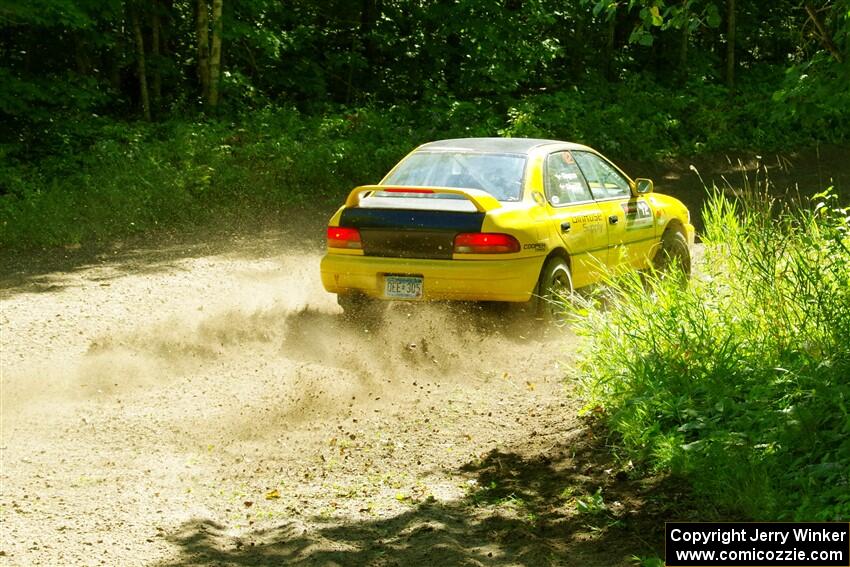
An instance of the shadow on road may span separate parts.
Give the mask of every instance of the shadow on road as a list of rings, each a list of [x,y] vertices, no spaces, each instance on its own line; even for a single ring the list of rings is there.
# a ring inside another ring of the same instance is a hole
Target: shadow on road
[[[650,556],[663,554],[663,521],[695,518],[694,506],[682,482],[669,478],[630,478],[630,473],[617,463],[605,445],[605,434],[590,427],[573,432],[574,440],[552,447],[543,453],[525,455],[522,447],[510,452],[494,450],[478,461],[468,463],[459,470],[473,488],[460,500],[441,502],[430,499],[420,501],[399,516],[350,522],[331,522],[312,517],[306,524],[294,519],[276,526],[235,535],[225,526],[201,517],[188,522],[166,538],[179,549],[177,557],[161,566],[218,565],[530,565],[572,565],[595,566],[634,565],[633,556]],[[591,506],[580,511],[579,500]]]
[[[233,255],[248,259],[264,258],[288,251],[306,250],[319,251],[324,247],[324,228],[333,209],[325,204],[307,209],[292,208],[284,217],[257,219],[256,224],[245,226],[205,226],[151,234],[131,235],[105,242],[88,242],[82,246],[75,244],[42,249],[0,250],[0,291],[9,295],[22,292],[33,293],[58,291],[73,284],[72,276],[80,276],[108,283],[109,279],[125,275],[152,274],[172,270],[183,260],[220,255]]]
[[[8,252],[0,255],[0,294],[10,296],[20,293],[46,293],[58,291],[80,284],[81,279],[108,286],[112,280],[130,275],[153,275],[165,272],[179,272],[182,263],[188,260],[217,256],[229,256],[247,260],[273,257],[286,252],[295,253],[299,250],[314,252],[322,250],[322,232],[303,234],[294,239],[290,232],[281,230],[236,235],[227,233],[194,237],[185,235],[173,242],[164,241],[153,243],[130,242],[107,245],[94,245],[79,249],[51,249],[38,254]]]

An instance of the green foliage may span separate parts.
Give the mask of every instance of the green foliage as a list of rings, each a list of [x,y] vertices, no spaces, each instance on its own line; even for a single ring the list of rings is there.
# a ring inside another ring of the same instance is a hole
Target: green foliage
[[[0,246],[16,248],[57,245],[113,238],[128,234],[223,221],[241,222],[258,214],[273,219],[284,207],[322,202],[335,205],[353,186],[378,181],[401,157],[417,145],[443,135],[485,135],[487,120],[481,110],[463,103],[448,102],[415,112],[405,108],[334,110],[314,117],[290,108],[268,108],[245,114],[235,121],[211,120],[194,122],[174,121],[159,124],[121,123],[102,119],[78,123],[66,146],[53,155],[30,164],[0,152]]]
[[[665,563],[663,559],[657,556],[649,556],[643,557],[637,556],[633,556],[632,560],[636,565],[640,565],[642,567],[664,567]]]
[[[836,66],[828,53],[818,53],[811,60],[792,66],[787,69],[783,83],[771,96],[774,103],[771,114],[772,120],[777,121],[789,120],[798,124],[803,131],[809,133],[819,133],[820,137],[828,141],[843,137],[842,133],[850,132],[850,113],[846,112],[850,105],[850,89],[846,88],[850,81],[850,65]]]
[[[441,0],[436,2],[303,0],[282,3],[271,0],[224,1],[223,28],[225,59],[222,88],[229,111],[263,107],[269,102],[298,104],[303,110],[330,102],[340,104],[402,103],[439,96],[463,100],[490,97],[519,97],[583,86],[600,74],[613,81],[640,74],[662,84],[715,83],[723,64],[718,49],[724,40],[719,34],[726,8],[722,0],[505,0]],[[121,118],[137,112],[140,104],[136,45],[129,14],[140,16],[151,90],[154,76],[162,80],[162,100],[153,100],[155,118],[196,113],[200,94],[197,74],[196,1],[42,0],[27,2],[0,2],[0,66],[4,79],[0,88],[0,112],[6,113],[16,99],[15,92],[29,92],[50,80],[58,85],[51,92],[22,98],[13,115],[26,126],[29,112],[39,113],[45,105],[93,110],[91,101],[64,101],[59,86],[83,87],[99,97],[97,112]],[[799,29],[810,29],[805,11],[789,0],[767,3],[738,3],[739,59],[743,72],[762,65],[782,67],[810,62],[825,50],[817,35],[800,36]],[[850,0],[814,1],[830,39],[849,60]],[[154,50],[154,35],[162,43]]]
[[[698,490],[718,506],[757,519],[839,520],[850,515],[850,330],[850,210],[837,207],[832,193],[818,194],[812,210],[775,209],[763,195],[734,201],[715,191],[705,207],[705,258],[690,286],[683,290],[672,277],[662,281],[633,274],[611,281],[613,299],[606,309],[591,306],[577,321],[578,332],[585,337],[581,367],[582,385],[591,407],[602,406],[612,428],[620,433],[628,449],[652,465],[690,476]]]
[[[750,83],[742,84],[736,97],[732,97],[725,87],[691,83],[678,87],[663,86],[647,75],[634,75],[616,88],[601,80],[587,82],[583,85],[555,93],[527,96],[513,103],[508,110],[508,123],[499,133],[510,136],[534,136],[569,140],[586,144],[616,156],[646,160],[666,156],[758,148],[763,152],[795,145],[813,144],[819,140],[845,141],[850,130],[850,104],[836,104],[850,96],[833,85],[825,85],[818,91],[820,98],[801,92],[771,98],[772,86],[782,80],[776,73],[766,69]],[[789,111],[787,102],[793,98],[796,105]]]
[[[235,216],[277,211],[283,206],[325,199],[336,200],[356,183],[378,180],[387,168],[408,148],[386,138],[400,134],[381,114],[366,111],[310,119],[293,110],[281,109],[253,113],[237,124],[220,121],[171,122],[158,125],[103,123],[91,135],[96,141],[84,152],[46,158],[33,165],[4,165],[4,194],[0,199],[0,241],[5,246],[55,245],[108,238],[166,227],[209,222],[226,215]]]
[[[604,17],[607,22],[616,18],[618,10],[622,7],[627,13],[637,13],[637,23],[630,32],[628,42],[646,47],[652,46],[656,39],[655,30],[686,30],[690,35],[702,29],[718,28],[722,19],[716,2],[703,0],[686,0],[679,2],[667,2],[663,0],[582,0],[583,4],[592,6],[594,17]]]
[[[602,494],[602,489],[598,488],[594,493],[581,497],[576,497],[575,502],[576,510],[578,514],[587,515],[595,515],[603,513],[607,511],[607,507],[605,504]]]

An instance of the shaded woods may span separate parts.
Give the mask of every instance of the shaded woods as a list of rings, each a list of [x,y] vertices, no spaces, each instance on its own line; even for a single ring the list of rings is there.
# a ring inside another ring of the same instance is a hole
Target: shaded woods
[[[230,111],[283,102],[316,112],[325,104],[421,104],[442,96],[466,101],[487,96],[492,104],[544,92],[557,92],[606,81],[616,86],[638,73],[647,81],[693,89],[721,85],[746,91],[761,83],[765,93],[791,93],[805,72],[810,83],[834,78],[847,54],[847,0],[769,3],[727,0],[646,1],[576,0],[567,3],[550,0],[440,0],[429,2],[363,0],[356,2],[302,0],[284,3],[256,0],[226,3],[221,0],[109,0],[45,0],[35,3],[4,2],[0,7],[3,88],[0,92],[0,109],[13,125],[22,126],[42,118],[37,110],[90,111],[119,118],[146,117],[160,120],[218,106],[223,93]]]

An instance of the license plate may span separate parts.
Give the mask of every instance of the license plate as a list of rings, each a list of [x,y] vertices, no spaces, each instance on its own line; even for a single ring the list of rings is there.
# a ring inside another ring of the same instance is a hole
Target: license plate
[[[385,276],[385,297],[395,299],[419,299],[422,297],[423,285],[423,277],[413,276]]]

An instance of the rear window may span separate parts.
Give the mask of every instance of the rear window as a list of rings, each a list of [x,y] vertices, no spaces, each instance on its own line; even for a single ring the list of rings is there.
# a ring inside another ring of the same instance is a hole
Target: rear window
[[[485,191],[500,201],[517,201],[521,199],[522,180],[526,159],[525,155],[507,154],[456,152],[423,152],[411,153],[382,183],[383,185],[429,187],[443,187],[477,189]],[[445,195],[433,195],[421,194],[422,198],[434,198],[461,197]],[[377,192],[376,196],[389,197],[399,194]]]

